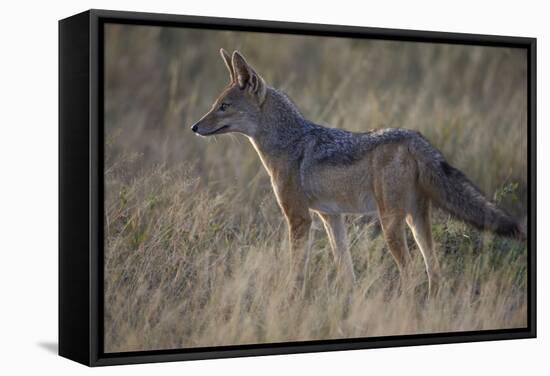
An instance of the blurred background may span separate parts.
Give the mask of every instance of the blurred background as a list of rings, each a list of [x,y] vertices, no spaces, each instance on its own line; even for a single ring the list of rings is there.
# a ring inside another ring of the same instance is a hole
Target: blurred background
[[[229,344],[511,327],[525,324],[525,246],[483,235],[437,212],[433,230],[447,275],[458,277],[444,288],[438,304],[427,310],[402,297],[386,294],[396,270],[379,236],[366,237],[364,226],[348,217],[352,255],[361,286],[349,311],[337,311],[344,304],[325,281],[331,274],[330,252],[322,231],[315,227],[316,250],[311,258],[325,292],[306,301],[299,310],[288,306],[285,295],[272,287],[284,284],[285,224],[274,198],[268,177],[248,140],[241,136],[196,137],[189,128],[208,110],[229,79],[218,49],[239,50],[271,86],[286,91],[309,121],[355,131],[389,127],[417,129],[490,197],[515,216],[524,219],[527,212],[527,58],[525,50],[518,49],[322,37],[108,24],[105,31],[105,305],[106,351],[118,351]],[[395,311],[395,321],[384,312],[371,311],[388,303]],[[402,320],[410,310],[419,310],[413,321]],[[419,266],[418,286],[426,281]]]

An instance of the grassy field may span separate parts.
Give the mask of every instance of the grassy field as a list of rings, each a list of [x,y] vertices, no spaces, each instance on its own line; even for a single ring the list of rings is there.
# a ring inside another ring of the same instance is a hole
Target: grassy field
[[[350,296],[339,293],[333,281],[334,271],[329,244],[320,223],[315,218],[309,283],[304,300],[291,300],[288,287],[289,256],[286,225],[274,197],[267,175],[249,142],[242,136],[196,137],[188,128],[208,109],[229,78],[218,53],[219,48],[240,49],[270,85],[285,90],[311,121],[356,131],[388,127],[402,127],[420,130],[454,165],[466,173],[491,198],[523,221],[527,211],[527,69],[525,52],[512,49],[243,33],[112,25],[106,30],[105,175],[105,351],[110,352],[193,347],[522,327],[527,323],[527,250],[525,244],[481,233],[437,210],[434,214],[434,237],[442,267],[443,283],[437,298],[425,300],[427,282],[422,261],[411,236],[410,245],[416,263],[413,284],[402,291],[396,288],[398,271],[376,227],[355,216],[346,217],[351,251],[358,282]]]

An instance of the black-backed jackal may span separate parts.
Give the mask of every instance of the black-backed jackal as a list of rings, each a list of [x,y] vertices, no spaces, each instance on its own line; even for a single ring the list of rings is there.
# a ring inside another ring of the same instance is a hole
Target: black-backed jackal
[[[377,212],[387,246],[396,261],[402,276],[407,275],[410,258],[405,235],[406,223],[410,228],[424,259],[431,293],[435,292],[440,274],[431,234],[430,213],[432,205],[442,208],[456,217],[481,229],[488,229],[500,235],[525,239],[525,228],[484,196],[480,190],[458,170],[447,163],[441,153],[426,140],[419,132],[405,129],[386,129],[357,133],[322,126],[306,120],[291,100],[283,93],[267,85],[263,78],[247,63],[242,55],[236,51],[230,56],[222,48],[221,55],[230,74],[230,81],[208,112],[191,129],[201,136],[238,132],[247,136],[256,150],[270,177],[277,200],[287,220],[293,258],[299,280],[303,281],[307,268],[308,253],[307,240],[311,223],[311,211],[317,213],[323,222],[330,241],[339,275],[351,284],[355,279],[351,257],[347,247],[344,214]]]

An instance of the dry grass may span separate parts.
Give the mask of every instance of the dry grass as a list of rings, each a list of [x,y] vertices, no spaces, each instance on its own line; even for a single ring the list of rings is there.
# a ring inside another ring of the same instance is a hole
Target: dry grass
[[[526,326],[526,245],[478,232],[440,212],[435,213],[434,234],[445,280],[438,296],[430,301],[425,300],[426,278],[414,242],[409,243],[416,260],[414,283],[403,291],[396,287],[397,271],[381,237],[372,226],[351,215],[347,218],[351,250],[358,283],[351,295],[342,294],[333,283],[334,270],[328,243],[319,223],[314,226],[310,278],[304,300],[292,301],[289,295],[287,234],[284,221],[272,193],[268,178],[248,142],[240,136],[209,139],[194,137],[187,127],[204,113],[228,78],[217,51],[220,47],[241,49],[268,82],[287,91],[310,120],[352,130],[397,126],[421,130],[449,159],[513,214],[524,219],[526,212],[526,136],[527,124],[525,55],[520,50],[307,37],[135,27],[109,26],[106,35],[105,274],[105,348],[107,352],[323,339],[520,327]]]

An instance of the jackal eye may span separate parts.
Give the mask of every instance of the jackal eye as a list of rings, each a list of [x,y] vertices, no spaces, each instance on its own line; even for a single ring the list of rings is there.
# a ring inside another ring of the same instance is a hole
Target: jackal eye
[[[219,108],[219,110],[223,112],[224,111],[229,107],[230,107],[230,104],[229,103],[225,103],[225,102],[221,104]]]

